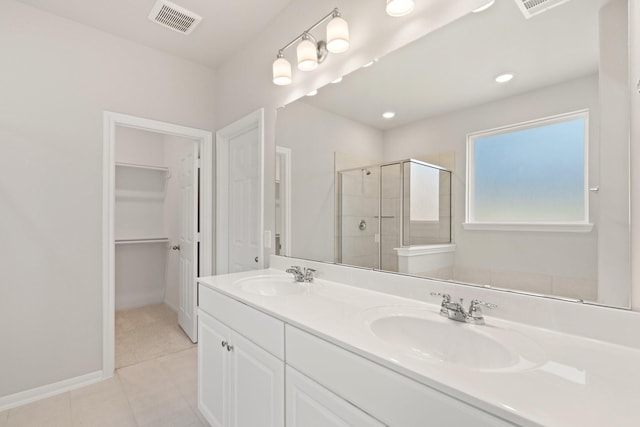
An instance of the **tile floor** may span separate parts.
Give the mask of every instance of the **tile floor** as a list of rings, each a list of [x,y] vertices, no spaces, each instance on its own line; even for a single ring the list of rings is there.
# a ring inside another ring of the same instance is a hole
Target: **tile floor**
[[[197,410],[197,349],[177,326],[176,314],[166,306],[160,305],[140,308],[116,313],[116,363],[118,367],[114,377],[98,383],[35,402],[0,413],[0,427],[113,427],[145,426],[154,427],[188,427],[209,426]]]

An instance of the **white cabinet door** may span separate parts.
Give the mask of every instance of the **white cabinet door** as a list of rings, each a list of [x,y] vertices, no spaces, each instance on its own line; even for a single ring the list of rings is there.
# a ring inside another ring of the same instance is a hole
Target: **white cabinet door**
[[[222,343],[229,343],[230,329],[207,314],[200,312],[198,326],[199,343],[198,348],[198,408],[212,427],[221,427],[229,425],[230,389],[230,372],[228,351]]]
[[[292,368],[287,367],[286,372],[286,426],[291,427],[383,427],[384,425],[358,408],[313,381]]]
[[[264,350],[240,335],[232,331],[231,341],[232,345],[230,355],[232,359],[231,368],[231,385],[233,392],[231,415],[231,427],[284,427],[284,362]]]

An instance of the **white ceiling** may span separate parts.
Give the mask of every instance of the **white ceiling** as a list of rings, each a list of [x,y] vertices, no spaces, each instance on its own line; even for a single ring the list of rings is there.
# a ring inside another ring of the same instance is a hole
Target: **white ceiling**
[[[232,51],[242,45],[255,35],[292,0],[233,0],[229,1],[215,0],[172,0],[172,2],[189,10],[204,18],[190,35],[184,35],[149,21],[147,17],[156,0],[19,0],[26,3],[55,14],[156,49],[214,68],[226,59]]]
[[[382,58],[374,65],[345,76],[341,83],[328,85],[319,89],[319,95],[302,98],[304,102],[383,130],[392,128],[425,118],[485,103],[598,72],[598,9],[609,0],[573,0],[526,21],[514,0],[497,0],[496,4],[486,12],[468,15]],[[495,82],[495,76],[510,71],[516,75],[511,82],[500,85]],[[382,119],[381,113],[389,110],[397,112],[393,120]]]

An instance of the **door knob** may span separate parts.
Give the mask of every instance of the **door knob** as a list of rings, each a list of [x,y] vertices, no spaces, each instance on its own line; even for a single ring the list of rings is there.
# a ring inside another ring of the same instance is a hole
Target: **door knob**
[[[180,249],[180,245],[175,245],[171,247],[172,250],[176,250],[179,251]]]
[[[259,258],[256,256],[254,259],[254,260],[257,264],[259,262]]]

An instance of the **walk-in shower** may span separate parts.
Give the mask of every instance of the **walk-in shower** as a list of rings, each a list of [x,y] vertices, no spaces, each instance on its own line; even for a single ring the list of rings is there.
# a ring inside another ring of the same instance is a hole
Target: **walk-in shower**
[[[393,162],[337,171],[336,238],[336,261],[340,263],[398,272],[397,248],[451,243],[451,172],[443,168],[412,159]]]

